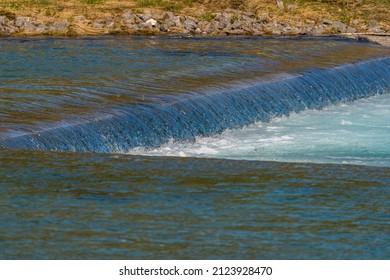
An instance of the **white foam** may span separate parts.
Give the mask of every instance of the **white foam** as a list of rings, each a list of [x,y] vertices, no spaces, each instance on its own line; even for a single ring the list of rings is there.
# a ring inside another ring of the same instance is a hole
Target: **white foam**
[[[227,130],[220,134],[210,137],[199,137],[193,142],[180,143],[172,141],[155,149],[135,148],[130,154],[160,156],[207,157],[224,158],[246,160],[256,160],[298,162],[336,163],[390,166],[390,130],[388,129],[390,121],[390,94],[387,94],[349,103],[332,106],[320,111],[316,110],[306,111],[302,113],[274,119],[269,123],[257,123],[238,130]],[[381,114],[377,113],[380,107]]]

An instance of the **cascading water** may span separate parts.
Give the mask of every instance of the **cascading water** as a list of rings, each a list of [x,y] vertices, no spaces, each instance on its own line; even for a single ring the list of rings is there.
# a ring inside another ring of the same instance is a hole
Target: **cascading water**
[[[316,53],[301,64],[281,66],[283,56],[274,58],[271,63],[266,60],[256,66],[251,60],[246,69],[245,64],[227,73],[216,73],[217,87],[214,83],[198,85],[195,81],[186,88],[182,85],[176,90],[181,94],[160,94],[156,85],[156,92],[151,94],[159,100],[153,101],[138,101],[126,105],[119,102],[103,107],[103,113],[86,114],[82,113],[58,122],[49,122],[16,130],[9,129],[0,136],[0,145],[4,148],[41,150],[126,153],[137,147],[157,147],[171,140],[178,141],[191,141],[200,136],[209,136],[220,133],[225,130],[239,128],[258,121],[267,122],[273,118],[300,112],[309,109],[320,109],[326,106],[389,92],[390,88],[390,57],[372,58],[368,57],[363,60],[349,59],[341,61],[339,56],[334,63],[324,48],[320,54]],[[195,78],[193,73],[185,73],[186,78],[199,79],[200,84],[211,69],[209,65],[202,65],[205,74],[199,72]],[[169,66],[160,75],[167,75],[171,83],[181,78],[179,73],[173,73]],[[265,72],[263,67],[275,64],[276,73]],[[238,72],[241,80],[231,82],[226,80],[235,74]],[[313,59],[315,67],[308,69],[305,65]],[[150,70],[143,75],[150,79]],[[137,67],[131,70],[141,71],[142,67]],[[237,53],[232,52],[232,57],[236,59]],[[284,54],[293,57],[294,52]],[[42,84],[39,90],[47,90]],[[159,58],[165,54],[158,51]],[[175,92],[175,88],[170,88],[170,92]],[[327,67],[323,64],[336,64]],[[331,60],[324,63],[325,58]],[[77,98],[85,97],[80,94]],[[132,67],[131,61],[128,67]],[[244,74],[250,76],[244,78]]]

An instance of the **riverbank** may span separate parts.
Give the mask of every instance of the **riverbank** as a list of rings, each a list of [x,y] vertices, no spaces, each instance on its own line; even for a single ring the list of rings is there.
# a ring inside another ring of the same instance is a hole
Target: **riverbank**
[[[390,47],[390,27],[386,20],[380,21],[349,17],[340,19],[325,12],[321,15],[309,13],[305,16],[297,12],[304,7],[290,4],[274,8],[280,10],[279,14],[269,9],[248,11],[248,8],[235,9],[228,7],[219,12],[208,12],[203,9],[204,5],[199,6],[199,10],[183,9],[178,12],[168,11],[161,7],[134,8],[138,6],[125,6],[121,4],[117,10],[110,10],[106,13],[101,13],[98,5],[89,5],[87,10],[74,9],[63,13],[46,12],[45,14],[33,8],[31,13],[21,11],[17,13],[12,10],[0,10],[0,36],[10,36],[14,37],[47,35],[54,36],[97,36],[118,34],[143,35],[179,34],[189,36],[195,35],[200,36],[228,36],[235,35],[258,36],[323,36],[337,34],[355,39],[364,39]],[[127,3],[133,1],[123,1]]]

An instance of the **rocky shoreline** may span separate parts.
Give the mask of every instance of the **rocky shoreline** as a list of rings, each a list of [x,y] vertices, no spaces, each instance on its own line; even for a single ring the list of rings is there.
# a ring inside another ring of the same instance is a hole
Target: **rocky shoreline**
[[[32,17],[25,17],[9,14],[0,16],[0,36],[13,36],[11,37],[46,35],[59,36],[97,36],[113,34],[150,35],[175,34],[215,36],[241,35],[254,36],[270,35],[275,36],[293,36],[302,35],[319,36],[335,34],[348,34],[349,38],[370,40],[373,38],[362,34],[382,35],[385,40],[377,40],[378,44],[382,42],[389,45],[390,27],[381,27],[375,20],[366,24],[357,21],[346,24],[339,21],[333,22],[327,19],[321,19],[316,22],[311,20],[303,20],[294,24],[272,20],[267,13],[257,16],[253,13],[229,9],[221,13],[211,13],[199,18],[191,16],[179,15],[169,12],[154,10],[148,10],[141,13],[136,13],[130,10],[113,17],[92,20],[81,15],[73,16],[66,20],[59,21],[54,19],[43,20]]]

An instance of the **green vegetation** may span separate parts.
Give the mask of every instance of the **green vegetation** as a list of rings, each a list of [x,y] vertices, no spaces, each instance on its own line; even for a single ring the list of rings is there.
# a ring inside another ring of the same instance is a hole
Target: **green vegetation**
[[[212,13],[206,13],[202,15],[198,18],[202,21],[212,21],[216,16],[216,14]]]

